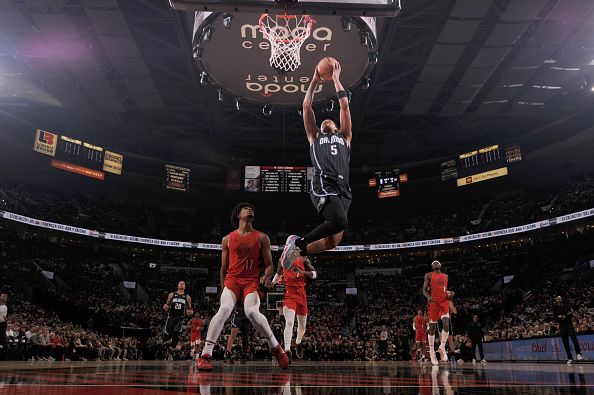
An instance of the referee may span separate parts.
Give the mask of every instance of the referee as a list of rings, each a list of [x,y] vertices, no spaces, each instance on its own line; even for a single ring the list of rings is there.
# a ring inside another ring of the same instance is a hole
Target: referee
[[[577,361],[583,360],[579,343],[574,329],[572,320],[573,318],[573,310],[568,305],[564,304],[561,296],[557,296],[555,299],[555,303],[553,307],[553,314],[558,322],[563,344],[568,357],[567,364],[570,365],[573,363],[573,359],[568,338],[571,337],[576,354]]]

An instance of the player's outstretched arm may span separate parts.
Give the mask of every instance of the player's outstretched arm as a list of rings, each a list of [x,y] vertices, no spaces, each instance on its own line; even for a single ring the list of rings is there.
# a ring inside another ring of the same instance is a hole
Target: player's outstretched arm
[[[275,285],[279,283],[280,277],[283,273],[283,267],[280,260],[279,260],[277,264],[277,269],[271,282],[271,285]]]
[[[224,288],[224,285],[226,274],[228,270],[229,264],[229,255],[228,240],[228,236],[225,236],[222,241],[221,246],[222,246],[221,265],[220,273],[221,291],[221,293]]]
[[[264,274],[260,280],[261,284],[264,284],[269,287],[270,285],[270,279],[275,270],[274,266],[272,262],[271,245],[269,237],[263,233],[259,234],[263,261],[265,266]]]
[[[334,64],[333,73],[332,77],[339,100],[340,110],[340,130],[348,144],[350,146],[352,138],[352,124],[350,111],[348,97],[340,80],[341,65],[337,60]]]
[[[317,273],[315,270],[315,269],[308,258],[304,258],[304,265],[306,270],[304,273],[304,275],[308,277],[313,279],[317,278]]]
[[[433,300],[432,299],[431,295],[428,293],[430,278],[430,273],[426,273],[424,277],[423,289],[422,290],[423,294],[427,299],[429,301]]]
[[[319,129],[316,123],[316,120],[312,105],[313,105],[313,99],[314,93],[319,81],[319,76],[316,68],[305,96],[303,103],[303,117],[304,125],[306,132],[307,138],[311,146],[319,133]]]
[[[166,303],[163,306],[164,311],[168,312],[170,308],[171,303],[173,298],[173,293],[169,293]]]

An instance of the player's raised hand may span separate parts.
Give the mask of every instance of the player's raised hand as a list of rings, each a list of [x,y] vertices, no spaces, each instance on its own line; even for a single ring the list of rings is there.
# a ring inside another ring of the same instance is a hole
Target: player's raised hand
[[[318,72],[317,67],[314,68],[314,73],[312,77],[312,82],[315,83],[319,83],[321,80],[321,78]]]
[[[341,66],[339,62],[337,61],[335,61],[333,67],[333,72],[332,77],[333,81],[338,81],[340,80]],[[317,70],[316,71],[317,73]]]

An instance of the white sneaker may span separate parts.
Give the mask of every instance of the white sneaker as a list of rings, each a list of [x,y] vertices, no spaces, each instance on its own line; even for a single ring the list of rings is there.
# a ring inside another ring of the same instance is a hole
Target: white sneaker
[[[472,359],[472,363],[475,364],[476,364],[476,359]]]
[[[484,359],[482,359],[481,362],[482,364],[486,364],[488,362]]]
[[[291,269],[293,263],[299,256],[298,249],[294,242],[301,237],[294,235],[290,235],[286,240],[285,245],[280,260],[285,270]]]
[[[571,359],[570,359],[567,361],[567,365],[572,365],[573,364],[573,360]]]
[[[440,346],[438,350],[439,354],[440,352],[440,357],[442,362],[447,362],[448,360],[447,352],[446,351],[445,346]]]
[[[459,359],[457,362],[457,363],[462,364],[464,363],[464,360],[463,359]]]
[[[436,357],[435,353],[431,353],[430,355],[431,363],[433,366],[437,366],[439,363]]]
[[[581,354],[577,354],[576,358],[577,358],[578,361],[580,361],[584,360],[584,358]]]

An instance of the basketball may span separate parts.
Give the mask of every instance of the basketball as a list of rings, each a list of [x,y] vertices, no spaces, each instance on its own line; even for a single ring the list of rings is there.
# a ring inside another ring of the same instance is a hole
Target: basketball
[[[332,78],[333,70],[336,59],[335,59],[331,57],[325,57],[319,61],[317,67],[317,71],[319,75],[323,81],[331,80]]]

